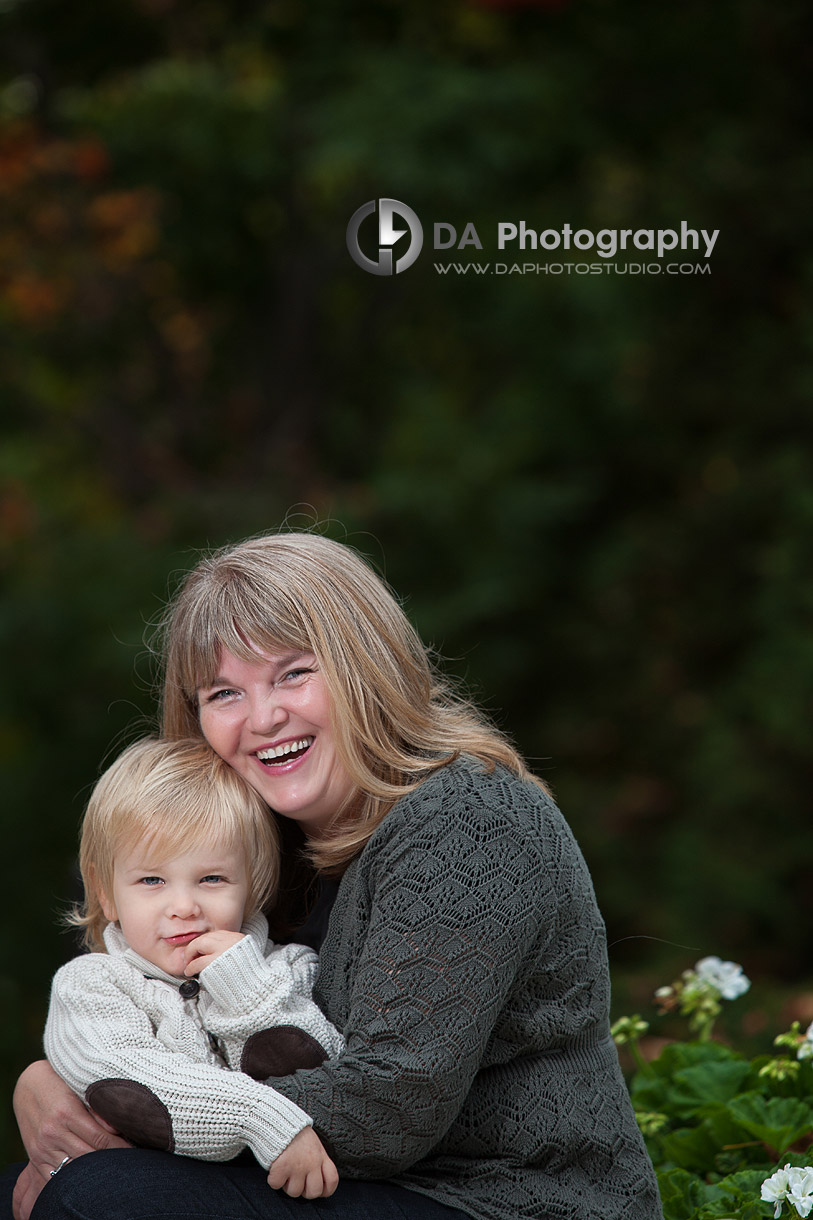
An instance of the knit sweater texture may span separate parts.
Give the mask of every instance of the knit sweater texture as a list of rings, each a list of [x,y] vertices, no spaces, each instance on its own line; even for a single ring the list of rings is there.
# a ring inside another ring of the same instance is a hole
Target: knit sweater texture
[[[179,994],[179,980],[138,955],[113,923],[104,931],[108,953],[88,953],[69,962],[54,975],[45,1036],[46,1054],[54,1069],[81,1098],[101,1082],[121,1088],[122,1081],[136,1085],[128,1091],[133,1111],[146,1101],[148,1112],[164,1106],[170,1139],[167,1150],[212,1161],[228,1160],[248,1146],[265,1169],[310,1121],[307,1113],[267,1085],[238,1070],[246,1040],[270,1028],[296,1026],[333,1055],[343,1049],[343,1039],[311,999],[317,959],[315,952],[300,945],[275,945],[267,940],[267,922],[258,914],[243,926],[244,936],[201,971],[199,995],[186,999]],[[214,1051],[209,1035],[216,1037],[219,1050]]]
[[[346,1034],[347,1050],[337,1059],[273,1082],[275,1087],[307,1112],[345,1178],[386,1178],[455,1207],[477,1220],[658,1220],[662,1214],[653,1170],[638,1130],[609,1030],[609,979],[604,928],[585,861],[557,806],[540,788],[499,767],[490,774],[475,760],[463,758],[440,769],[396,804],[343,876],[320,957],[315,996],[329,1019]]]

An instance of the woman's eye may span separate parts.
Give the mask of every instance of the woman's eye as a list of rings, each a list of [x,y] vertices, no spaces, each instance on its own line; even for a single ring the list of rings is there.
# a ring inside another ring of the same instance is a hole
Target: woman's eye
[[[211,703],[227,699],[235,695],[235,691],[229,688],[222,688],[206,694],[203,700],[207,703]]]
[[[314,670],[310,668],[297,668],[285,673],[282,679],[283,682],[296,681],[314,672]]]

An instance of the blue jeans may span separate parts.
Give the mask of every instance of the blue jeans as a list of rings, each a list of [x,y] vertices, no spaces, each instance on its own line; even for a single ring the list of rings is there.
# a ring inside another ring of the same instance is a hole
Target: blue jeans
[[[144,1149],[118,1149],[87,1154],[66,1165],[43,1190],[32,1212],[31,1220],[240,1220],[470,1220],[464,1213],[410,1190],[384,1181],[341,1180],[335,1193],[330,1198],[313,1200],[293,1199],[267,1185],[266,1172],[248,1157],[217,1164]],[[10,1190],[17,1175],[3,1175],[4,1194],[0,1199],[0,1220],[11,1220]]]

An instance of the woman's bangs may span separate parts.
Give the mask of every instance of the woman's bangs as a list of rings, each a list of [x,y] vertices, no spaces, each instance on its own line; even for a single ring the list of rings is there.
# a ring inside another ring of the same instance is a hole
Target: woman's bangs
[[[221,587],[219,596],[202,605],[199,620],[190,633],[185,677],[191,697],[198,690],[212,685],[219,674],[222,650],[226,651],[244,661],[256,664],[259,654],[270,655],[293,648],[307,650],[311,648],[309,635],[301,618],[291,613],[291,608],[265,590],[247,588],[237,579]]]

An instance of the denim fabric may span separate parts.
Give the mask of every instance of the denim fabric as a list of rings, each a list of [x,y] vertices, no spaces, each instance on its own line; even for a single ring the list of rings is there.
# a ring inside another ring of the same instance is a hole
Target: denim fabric
[[[9,1165],[0,1174],[0,1220],[12,1220],[12,1196],[15,1183],[19,1174],[25,1166],[25,1162]]]
[[[66,1165],[41,1193],[30,1220],[193,1220],[309,1220],[469,1220],[463,1212],[443,1205],[416,1192],[382,1181],[367,1182],[343,1180],[331,1198],[314,1200],[293,1199],[268,1187],[265,1171],[247,1157],[220,1165],[143,1149],[120,1149],[88,1154]],[[11,1219],[10,1193],[17,1173],[8,1172],[0,1181],[6,1192],[0,1196],[0,1220]]]

